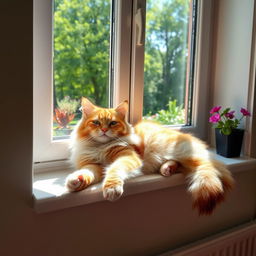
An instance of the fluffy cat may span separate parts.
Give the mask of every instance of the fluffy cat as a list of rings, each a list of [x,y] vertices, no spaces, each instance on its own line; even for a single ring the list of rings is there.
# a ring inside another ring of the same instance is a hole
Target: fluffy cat
[[[220,163],[210,159],[205,143],[189,134],[185,134],[149,121],[142,121],[133,127],[126,121],[126,116],[128,109],[128,103],[126,100],[114,109],[108,109],[99,107],[92,104],[87,98],[82,98],[82,118],[77,125],[72,135],[72,152],[71,159],[78,170],[69,175],[66,180],[66,185],[69,191],[79,191],[84,189],[90,185],[102,181],[103,195],[105,199],[112,201],[117,200],[122,194],[125,180],[140,175],[160,172],[163,176],[169,176],[176,172],[179,164],[183,166],[182,171],[188,180],[188,191],[192,194],[193,206],[197,208],[200,214],[211,214],[217,203],[221,202],[224,198],[225,192],[233,187],[233,179],[229,171]]]

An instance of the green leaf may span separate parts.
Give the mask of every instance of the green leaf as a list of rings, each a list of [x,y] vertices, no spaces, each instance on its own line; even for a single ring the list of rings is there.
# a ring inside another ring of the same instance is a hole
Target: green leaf
[[[216,128],[221,129],[223,126],[223,124],[218,123],[216,126]]]
[[[221,130],[222,134],[226,135],[230,135],[232,131],[232,129],[228,127],[223,127]]]
[[[222,116],[226,114],[230,111],[230,108],[227,108],[223,111]]]

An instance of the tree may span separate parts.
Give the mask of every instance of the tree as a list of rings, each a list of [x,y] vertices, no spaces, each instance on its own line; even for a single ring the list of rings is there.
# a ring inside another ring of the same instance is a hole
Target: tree
[[[150,112],[155,113],[161,109],[166,109],[170,100],[173,99],[177,100],[177,104],[180,105],[184,102],[184,96],[186,72],[187,48],[187,32],[189,12],[189,0],[150,0],[147,5],[147,29],[146,40],[145,63],[145,74],[144,78],[145,82],[144,97],[144,115]]]
[[[82,95],[93,99],[97,105],[107,106],[108,91],[108,78],[110,25],[110,1],[106,0],[55,0],[54,31],[54,70],[55,92],[55,97],[60,100],[67,96],[76,99],[80,99]]]

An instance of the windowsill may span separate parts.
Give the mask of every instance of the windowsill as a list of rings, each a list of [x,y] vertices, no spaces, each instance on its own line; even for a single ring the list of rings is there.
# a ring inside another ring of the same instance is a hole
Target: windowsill
[[[80,192],[68,193],[64,185],[65,177],[73,170],[68,166],[60,171],[59,167],[52,169],[48,163],[47,165],[39,168],[44,170],[44,172],[38,172],[34,173],[33,193],[34,195],[34,207],[37,213],[41,213],[53,211],[87,204],[104,201],[101,188],[101,183],[93,185]],[[169,177],[164,177],[159,174],[145,175],[129,180],[125,183],[124,193],[123,196],[131,195],[167,188],[178,186],[182,185],[186,183],[183,174],[179,173]],[[256,159],[246,157],[234,158],[225,158],[215,154],[212,154],[214,158],[224,163],[232,173],[246,171],[256,166]]]

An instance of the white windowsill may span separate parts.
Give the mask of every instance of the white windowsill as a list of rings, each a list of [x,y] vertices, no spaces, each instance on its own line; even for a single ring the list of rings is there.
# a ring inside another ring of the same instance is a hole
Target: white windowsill
[[[33,190],[34,198],[34,207],[37,213],[41,213],[53,211],[102,201],[106,200],[102,197],[101,183],[90,186],[83,191],[71,193],[67,192],[64,183],[66,176],[73,171],[66,163],[66,167],[59,170],[61,165],[55,165],[55,168],[51,168],[52,164],[45,164],[38,167],[37,169],[44,170],[43,172],[37,170],[34,174]],[[129,180],[125,183],[124,193],[123,196],[131,195],[167,188],[182,185],[186,183],[184,177],[180,172],[170,177],[164,177],[159,174],[145,175]],[[250,170],[252,167],[256,167],[256,159],[246,157],[234,158],[225,158],[215,154],[213,154],[214,158],[224,163],[232,173]]]

